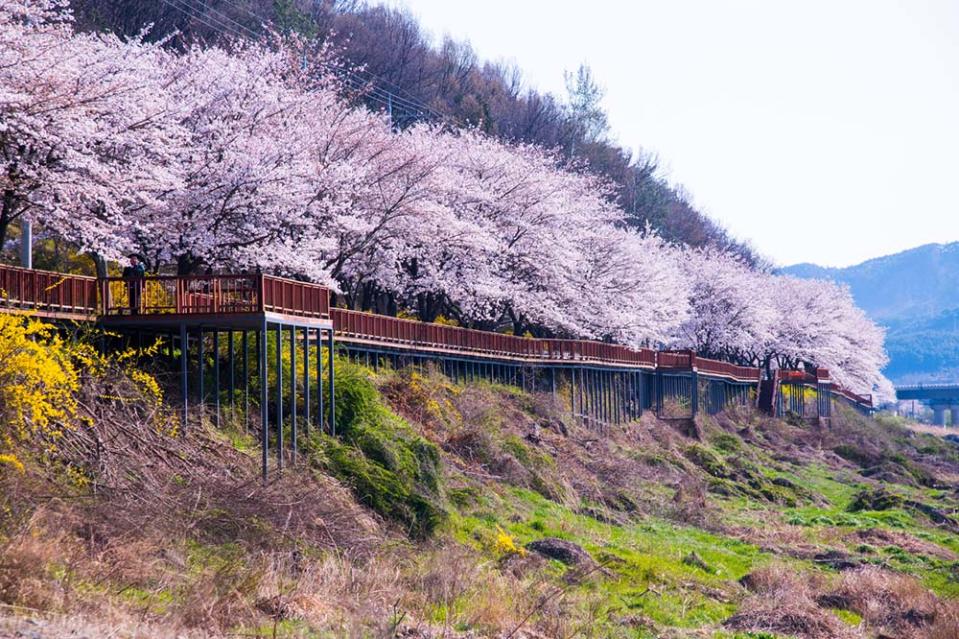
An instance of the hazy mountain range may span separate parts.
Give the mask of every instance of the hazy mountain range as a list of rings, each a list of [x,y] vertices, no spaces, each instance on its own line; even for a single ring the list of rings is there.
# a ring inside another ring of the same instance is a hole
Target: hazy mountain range
[[[843,268],[828,268],[806,263],[783,268],[781,272],[807,278],[824,278],[847,284],[859,305],[877,322],[887,327],[887,349],[891,360],[885,372],[896,383],[907,383],[921,381],[959,381],[959,242],[947,244],[929,244],[895,254],[869,260],[860,264]]]

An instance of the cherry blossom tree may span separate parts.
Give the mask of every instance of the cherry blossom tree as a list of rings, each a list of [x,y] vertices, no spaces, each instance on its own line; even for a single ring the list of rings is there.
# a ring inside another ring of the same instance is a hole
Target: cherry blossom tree
[[[179,147],[175,134],[164,118],[163,91],[158,88],[155,70],[169,55],[158,45],[147,45],[138,39],[125,42],[106,34],[73,34],[64,3],[57,0],[11,0],[0,5],[0,157],[2,161],[2,208],[0,212],[0,245],[13,221],[22,218],[32,219],[79,244],[81,248],[115,257],[130,247],[128,211],[143,207],[178,180],[167,151]]]
[[[775,313],[764,290],[769,277],[750,268],[737,256],[710,248],[700,249],[685,249],[680,263],[682,270],[690,285],[690,313],[677,332],[674,346],[691,349],[701,356],[755,364],[750,353],[757,344],[765,343],[771,339]]]
[[[837,382],[857,392],[888,393],[882,331],[856,307],[847,289],[828,283],[767,274],[720,250],[671,247],[650,231],[629,230],[608,182],[540,147],[502,142],[474,130],[449,130],[424,124],[395,132],[386,116],[347,101],[330,51],[312,43],[274,36],[261,42],[233,42],[226,48],[193,46],[179,52],[109,35],[74,33],[62,0],[8,0],[0,6],[0,246],[16,219],[31,219],[85,249],[111,259],[136,248],[154,265],[188,274],[207,267],[228,271],[256,268],[328,284],[352,307],[388,312],[414,310],[427,321],[442,313],[474,327],[614,341],[634,346],[661,344],[692,349],[701,355],[772,368],[828,367]]]
[[[175,167],[181,182],[153,205],[138,212],[137,244],[158,263],[174,263],[181,275],[203,268],[236,269],[268,268],[280,273],[304,275],[321,282],[328,280],[328,273],[312,254],[330,244],[316,237],[313,219],[323,204],[313,185],[316,140],[311,134],[310,117],[333,101],[332,91],[303,87],[288,50],[259,44],[238,44],[233,51],[193,46],[158,71],[174,105],[168,114],[184,137],[176,150]]]
[[[895,396],[891,384],[880,372],[888,361],[884,348],[884,330],[866,317],[865,313],[856,306],[847,287],[824,280],[807,280],[786,276],[772,276],[765,290],[777,309],[777,319],[773,339],[765,345],[765,360],[783,368],[799,368],[806,364],[827,368],[834,380],[844,387],[859,393],[873,393],[885,398]]]

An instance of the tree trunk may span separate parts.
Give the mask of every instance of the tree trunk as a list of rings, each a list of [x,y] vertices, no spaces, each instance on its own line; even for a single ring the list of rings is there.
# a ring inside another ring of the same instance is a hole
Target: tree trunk
[[[177,259],[177,276],[187,276],[193,274],[199,263],[189,252],[178,256]]]
[[[3,192],[2,203],[0,206],[0,251],[5,245],[10,226],[17,216],[15,214],[15,196],[12,190],[8,189]]]
[[[95,265],[96,273],[97,278],[106,278],[108,274],[107,267],[107,261],[98,253],[94,252],[91,255]]]

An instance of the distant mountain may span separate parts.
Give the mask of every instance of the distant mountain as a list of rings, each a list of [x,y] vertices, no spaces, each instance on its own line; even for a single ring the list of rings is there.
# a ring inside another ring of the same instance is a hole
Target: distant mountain
[[[856,302],[876,321],[887,328],[886,346],[891,361],[884,372],[896,383],[912,383],[922,381],[959,381],[959,242],[947,244],[930,244],[844,268],[830,268],[809,264],[800,264],[784,268],[780,272],[798,277],[828,279],[849,285]]]
[[[959,242],[947,244],[928,244],[892,255],[869,260],[860,264],[844,268],[828,268],[810,264],[800,264],[784,268],[781,272],[805,278],[829,279],[848,284],[859,306],[877,321],[912,319],[935,316],[947,310],[959,307]]]
[[[912,383],[936,381],[951,382],[959,381],[959,309],[951,309],[932,317],[898,320],[887,322],[886,348],[891,360],[884,373],[898,383]]]

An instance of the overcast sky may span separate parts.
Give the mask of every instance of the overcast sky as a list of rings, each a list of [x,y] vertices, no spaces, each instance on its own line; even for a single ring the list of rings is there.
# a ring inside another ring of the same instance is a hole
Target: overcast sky
[[[925,243],[959,241],[959,0],[795,0],[665,0],[568,2],[540,0],[387,0],[410,9],[437,40],[445,34],[471,42],[482,59],[514,61],[531,87],[560,94],[564,92],[563,71],[587,62],[607,92],[605,100],[614,138],[624,146],[656,152],[669,181],[683,185],[697,206],[780,265],[804,261],[839,267]]]

